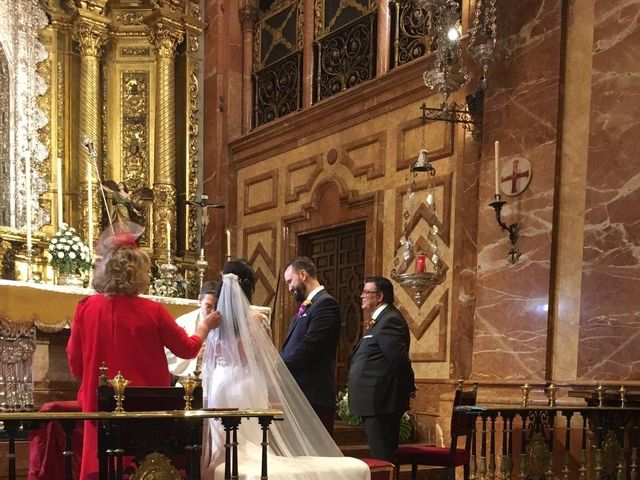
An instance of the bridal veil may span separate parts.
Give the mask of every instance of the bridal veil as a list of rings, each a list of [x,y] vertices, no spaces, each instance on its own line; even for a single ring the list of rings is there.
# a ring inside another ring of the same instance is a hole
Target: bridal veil
[[[220,327],[210,333],[206,341],[203,363],[203,383],[205,408],[230,408],[279,409],[284,410],[284,420],[272,423],[269,433],[269,475],[277,474],[277,467],[282,458],[307,457],[343,457],[330,460],[324,459],[323,464],[331,464],[340,471],[331,471],[331,478],[348,480],[368,478],[369,472],[365,464],[355,459],[345,458],[318,418],[282,360],[267,332],[265,324],[256,317],[234,274],[225,274],[223,278],[223,283],[217,307],[223,317]],[[214,467],[224,461],[222,429],[218,421],[210,420],[205,438],[203,452],[204,467]],[[242,451],[247,459],[253,457],[245,452],[251,448],[259,449],[261,438],[260,427],[255,419],[242,421],[239,430],[240,468],[243,469]],[[311,472],[297,472],[292,478],[329,478],[317,473],[318,467],[312,459],[297,459],[295,467],[289,464],[289,469],[305,468],[303,464],[309,464]],[[339,467],[343,461],[345,468]]]

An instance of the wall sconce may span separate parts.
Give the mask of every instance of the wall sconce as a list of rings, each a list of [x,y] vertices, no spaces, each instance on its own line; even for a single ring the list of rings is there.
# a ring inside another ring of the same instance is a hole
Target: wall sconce
[[[482,124],[484,93],[484,90],[479,90],[466,97],[466,105],[461,105],[454,102],[448,104],[443,102],[440,108],[427,107],[425,102],[421,106],[423,122],[430,121],[445,121],[451,123],[458,123],[462,124],[464,129],[470,132],[474,140],[480,141],[482,137]]]
[[[510,264],[514,264],[520,258],[521,254],[516,245],[518,238],[518,223],[513,223],[508,226],[501,220],[501,212],[503,207],[508,202],[501,200],[501,194],[495,194],[495,201],[488,204],[495,210],[496,220],[502,231],[509,231],[509,239],[511,243],[511,248],[507,254],[506,258]]]
[[[518,231],[518,223],[513,223],[508,225],[502,220],[501,215],[502,210],[507,202],[501,199],[501,186],[505,183],[509,187],[502,191],[510,196],[515,196],[520,194],[527,188],[532,177],[532,169],[530,164],[527,159],[516,157],[505,163],[502,171],[500,168],[500,142],[496,141],[494,145],[495,151],[494,159],[495,163],[495,200],[488,205],[494,209],[497,222],[502,231],[508,231],[511,248],[507,254],[506,258],[510,264],[514,264],[519,258],[522,255],[516,245],[519,236]]]

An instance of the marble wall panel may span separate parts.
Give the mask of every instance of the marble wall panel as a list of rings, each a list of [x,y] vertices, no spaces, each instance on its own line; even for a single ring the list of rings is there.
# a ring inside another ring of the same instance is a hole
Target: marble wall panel
[[[513,50],[510,56],[492,72],[485,100],[485,118],[479,194],[477,295],[473,352],[473,376],[480,380],[545,378],[551,257],[551,240],[558,117],[561,35],[561,0],[540,2],[508,2],[504,4],[505,30]],[[510,247],[506,234],[498,228],[494,212],[487,204],[493,200],[493,142],[501,140],[503,162],[518,156],[527,158],[533,166],[534,176],[529,188],[519,197],[508,197],[508,204],[503,210],[503,221],[508,224],[518,223],[520,236],[518,243],[522,256],[515,265],[508,264],[504,257]]]
[[[463,128],[437,122],[423,130],[421,122],[406,123],[412,117],[419,118],[419,103],[409,99],[404,105],[365,117],[359,122],[334,131],[327,129],[322,136],[323,124],[333,128],[337,120],[346,117],[339,109],[325,118],[317,111],[308,113],[320,118],[314,125],[313,135],[294,138],[288,143],[284,134],[271,157],[262,155],[258,162],[253,156],[237,163],[237,185],[250,186],[238,190],[238,231],[246,232],[258,225],[272,225],[275,217],[277,225],[271,231],[276,247],[275,259],[276,269],[288,258],[296,253],[298,235],[362,219],[366,221],[367,234],[366,251],[366,273],[390,275],[396,250],[403,228],[403,208],[409,184],[414,180],[408,169],[424,142],[434,152],[432,159],[437,169],[437,176],[431,180],[425,175],[416,177],[414,215],[410,221],[410,229],[418,242],[426,243],[427,221],[436,222],[439,228],[438,245],[449,269],[454,265],[452,243],[456,240],[452,225],[455,220],[453,197],[458,193],[459,167],[465,163],[456,157],[465,150],[454,151],[454,139],[459,135],[464,138]],[[413,333],[412,355],[422,378],[449,378],[450,310],[453,278],[449,276],[443,285],[437,286],[421,309],[408,293],[397,287],[397,304],[405,312]],[[242,159],[246,149],[265,152],[274,138],[264,132],[270,129],[279,130],[285,126],[276,124],[261,128],[233,145],[233,154]],[[291,317],[295,309],[290,295],[283,295],[276,305],[274,336],[276,343],[286,330],[283,320]],[[433,187],[437,209],[434,219],[421,207],[429,184]],[[252,256],[258,245],[245,235],[239,250],[246,256]],[[272,280],[271,290],[276,291],[277,277],[265,275]],[[266,241],[258,241],[260,245],[266,248]]]
[[[637,209],[640,202],[640,160],[637,143],[640,136],[639,93],[640,71],[640,3],[629,0],[611,3],[603,0],[596,0],[594,10],[592,88],[585,219],[578,375],[581,379],[640,380],[640,360],[637,354],[637,346],[640,339],[640,214]]]

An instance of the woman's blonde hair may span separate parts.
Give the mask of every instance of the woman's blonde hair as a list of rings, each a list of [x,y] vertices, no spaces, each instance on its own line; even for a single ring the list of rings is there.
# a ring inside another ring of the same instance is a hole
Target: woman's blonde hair
[[[108,295],[122,294],[128,296],[135,296],[145,292],[149,284],[149,271],[151,262],[149,256],[143,251],[132,246],[127,245],[116,249],[108,258],[101,260],[105,262],[104,268],[95,274],[93,280],[93,286],[96,291]]]

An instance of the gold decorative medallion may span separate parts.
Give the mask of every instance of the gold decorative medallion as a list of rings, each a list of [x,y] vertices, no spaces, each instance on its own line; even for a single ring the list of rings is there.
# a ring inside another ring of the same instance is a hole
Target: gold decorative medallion
[[[180,474],[171,464],[168,458],[161,454],[156,452],[154,452],[146,456],[145,458],[136,471],[130,478],[130,480],[180,480]]]

